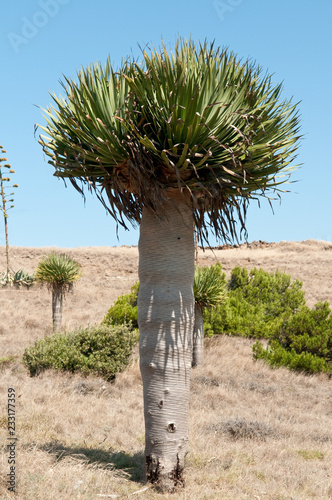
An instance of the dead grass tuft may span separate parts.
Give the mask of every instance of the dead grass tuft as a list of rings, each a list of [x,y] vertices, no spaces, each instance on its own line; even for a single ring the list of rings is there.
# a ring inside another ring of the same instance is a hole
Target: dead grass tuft
[[[264,440],[268,437],[272,436],[276,436],[276,434],[272,428],[268,424],[256,421],[248,421],[242,418],[236,418],[225,421],[219,424],[211,424],[210,429],[216,433],[220,432],[225,434],[229,436],[234,439],[253,439]]]
[[[215,378],[211,377],[208,377],[204,375],[195,378],[195,382],[199,382],[198,383],[203,385],[204,386],[210,386],[219,387],[221,383],[220,381]]]

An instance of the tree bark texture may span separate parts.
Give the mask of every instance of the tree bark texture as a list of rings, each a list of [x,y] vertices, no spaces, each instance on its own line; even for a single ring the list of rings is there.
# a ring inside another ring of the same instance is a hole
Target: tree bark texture
[[[192,213],[181,194],[177,193],[172,195],[164,207],[165,219],[161,220],[145,207],[143,211],[140,229],[139,252],[139,275],[140,285],[138,297],[138,319],[140,334],[140,366],[143,383],[145,427],[145,451],[147,480],[164,492],[174,490],[175,486],[184,484],[183,479],[184,458],[188,451],[188,419],[194,309],[193,281],[194,277],[194,235]]]
[[[203,312],[202,308],[199,304],[195,303],[195,321],[193,335],[193,346],[192,363],[192,367],[199,366],[203,364],[204,356],[204,339],[203,316]]]
[[[63,292],[62,287],[54,287],[52,290],[52,310],[53,324],[53,328],[54,332],[58,331],[60,329],[62,321],[63,298]]]

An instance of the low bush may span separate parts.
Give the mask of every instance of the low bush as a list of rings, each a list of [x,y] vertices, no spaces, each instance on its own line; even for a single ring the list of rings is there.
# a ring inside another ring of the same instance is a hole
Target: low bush
[[[234,296],[242,296],[250,305],[264,304],[265,315],[269,318],[275,318],[286,312],[291,313],[298,309],[300,306],[305,304],[304,293],[302,289],[302,282],[298,280],[291,281],[290,275],[281,272],[277,270],[276,273],[269,273],[261,269],[253,269],[249,271],[245,268],[235,267],[232,272],[228,287]]]
[[[32,376],[38,375],[44,370],[52,368],[58,370],[74,372],[79,372],[85,375],[93,374],[111,380],[115,378],[116,373],[120,372],[128,365],[133,348],[138,340],[138,331],[126,325],[108,326],[107,324],[78,330],[70,333],[51,335],[35,342],[34,346],[26,349],[23,356],[23,361]]]
[[[318,302],[313,309],[304,306],[292,316],[283,321],[265,349],[259,341],[253,347],[254,359],[263,359],[272,366],[285,366],[295,370],[311,373],[323,372],[332,373],[332,319],[331,310],[327,302]]]
[[[204,328],[207,335],[211,336],[218,333],[258,338],[271,338],[285,319],[289,317],[305,304],[304,292],[302,288],[302,283],[298,280],[292,281],[289,275],[278,271],[274,274],[256,268],[249,271],[245,268],[235,267],[232,272],[228,285],[227,300],[213,309],[204,311],[203,315],[204,321]]]
[[[126,323],[131,322],[133,328],[138,328],[137,315],[137,297],[139,288],[139,284],[137,281],[131,288],[131,293],[119,297],[114,304],[108,311],[103,320],[102,324],[109,325],[121,325]]]
[[[258,340],[253,347],[253,354],[255,359],[261,359],[265,361],[273,367],[279,367],[283,366],[293,370],[304,372],[310,374],[321,372],[332,373],[332,368],[330,363],[328,363],[323,359],[304,351],[298,354],[294,349],[285,349],[277,341],[272,341],[265,349]]]

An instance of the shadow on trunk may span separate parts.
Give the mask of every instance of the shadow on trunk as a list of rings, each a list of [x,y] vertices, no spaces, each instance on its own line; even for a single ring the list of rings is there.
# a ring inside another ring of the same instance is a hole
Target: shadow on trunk
[[[204,337],[203,314],[203,308],[199,304],[195,303],[195,319],[193,337],[192,365],[193,368],[203,365],[204,357]]]

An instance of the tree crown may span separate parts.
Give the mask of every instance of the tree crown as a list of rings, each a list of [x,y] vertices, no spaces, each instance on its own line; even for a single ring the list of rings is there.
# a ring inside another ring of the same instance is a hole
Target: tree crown
[[[81,265],[75,260],[64,254],[59,254],[52,252],[40,261],[37,267],[35,275],[35,280],[41,284],[45,284],[52,289],[60,289],[64,291],[68,290],[75,280],[76,282],[81,276]]]
[[[48,135],[40,138],[43,149],[56,169],[55,175],[69,179],[82,194],[84,184],[96,191],[97,195],[115,219],[126,227],[123,217],[134,223],[140,221],[142,206],[148,207],[158,215],[162,213],[163,202],[174,188],[189,193],[194,219],[201,238],[207,236],[207,228],[212,227],[217,236],[225,239],[237,237],[234,215],[238,216],[241,229],[245,229],[246,208],[250,199],[261,196],[269,198],[271,191],[279,194],[281,184],[288,180],[299,141],[299,118],[297,105],[288,100],[281,100],[282,84],[274,85],[271,76],[262,74],[262,69],[252,62],[241,62],[232,51],[215,48],[213,44],[200,44],[180,39],[169,52],[163,43],[161,50],[143,51],[143,62],[125,61],[117,73],[108,60],[103,68],[99,63],[80,69],[76,81],[65,79],[63,85],[65,97],[52,95],[55,104],[44,111],[48,125],[41,127]]]

